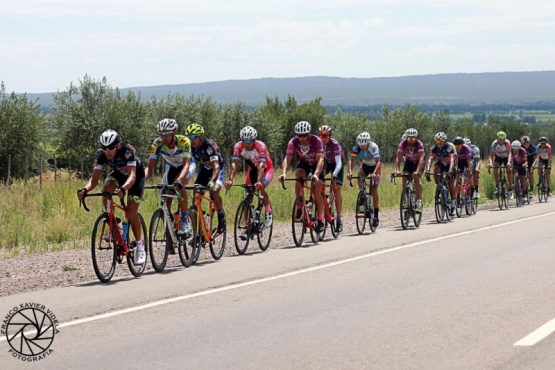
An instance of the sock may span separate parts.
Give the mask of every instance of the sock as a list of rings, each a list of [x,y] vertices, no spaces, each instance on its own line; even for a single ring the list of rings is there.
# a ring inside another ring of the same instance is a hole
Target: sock
[[[266,205],[265,206],[265,211],[267,214],[271,213],[271,206],[272,205],[268,204]]]
[[[145,251],[143,241],[141,240],[137,240],[136,243],[137,251],[142,252],[144,252]]]
[[[417,199],[416,203],[417,203],[418,206],[421,206],[422,204],[422,200],[421,199]]]
[[[342,214],[338,213],[337,216],[337,220],[340,222],[342,222]]]
[[[184,211],[186,212],[181,212],[181,220],[183,223],[187,223],[189,222],[188,217],[188,211]]]
[[[374,210],[374,216],[375,218],[379,218],[378,216],[379,210],[380,209],[376,208]]]

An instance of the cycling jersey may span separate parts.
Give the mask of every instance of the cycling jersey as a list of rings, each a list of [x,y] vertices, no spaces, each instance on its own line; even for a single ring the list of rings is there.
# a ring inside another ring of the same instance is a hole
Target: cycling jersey
[[[480,150],[476,145],[472,144],[470,146],[471,150],[473,163],[473,166],[476,170],[476,167],[481,156],[480,154]]]
[[[358,144],[354,146],[351,152],[351,157],[356,157],[364,164],[368,166],[376,166],[377,162],[380,158],[379,147],[375,142],[371,142],[371,143],[366,150],[361,150]]]
[[[102,170],[103,166],[107,165],[113,170],[118,172],[125,176],[129,176],[129,167],[136,167],[136,176],[138,177],[142,171],[144,177],[144,170],[138,154],[135,148],[129,144],[121,144],[120,148],[116,149],[116,153],[113,159],[108,159],[103,149],[99,149],[95,154],[94,161],[94,170]]]
[[[512,151],[512,153],[513,165],[521,167],[525,163],[527,163],[527,151],[523,148],[522,147],[517,151],[519,152]]]
[[[286,155],[292,156],[296,153],[300,162],[304,162],[311,167],[317,165],[317,160],[316,155],[320,153],[324,154],[324,150],[322,140],[317,136],[309,133],[308,140],[308,145],[301,145],[299,138],[297,137],[292,138],[288,143],[286,151]]]
[[[462,144],[460,148],[461,149],[457,151],[457,156],[459,161],[465,161],[472,160],[473,156],[471,148],[466,144]]]
[[[255,139],[252,150],[246,150],[243,141],[237,142],[234,146],[232,160],[237,161],[241,159],[241,157],[246,159],[248,165],[251,166],[258,167],[258,163],[264,163],[264,167],[267,169],[273,169],[273,163],[271,159],[266,145],[264,142]]]
[[[491,145],[490,150],[490,154],[493,153],[498,157],[503,159],[504,158],[508,158],[508,156],[512,149],[510,140],[505,139],[500,143],[498,140],[494,140]]]
[[[437,159],[437,161],[444,165],[450,164],[450,160],[451,156],[455,156],[456,152],[453,144],[447,141],[441,148],[434,144],[431,148],[430,156]]]
[[[546,146],[542,147],[539,143],[536,147],[537,152],[540,159],[544,160],[544,161],[549,159],[552,155],[552,149],[550,145],[551,144],[546,144]]]
[[[325,155],[324,153],[326,165],[325,168],[327,169],[323,172],[327,173],[331,172],[334,176],[338,176],[339,172],[343,169],[343,151],[341,146],[337,140],[333,138],[330,138],[327,145],[324,147]]]
[[[203,138],[198,148],[192,148],[192,155],[198,164],[208,170],[212,170],[212,161],[218,161],[221,169],[225,168],[225,163],[224,161],[218,145],[212,140],[207,138]]]
[[[411,146],[407,140],[404,140],[399,143],[397,151],[398,152],[402,153],[405,160],[405,162],[412,162],[416,163],[419,161],[419,157],[420,153],[424,153],[425,152],[423,143],[419,140],[416,140],[412,146]]]
[[[185,136],[179,135],[175,136],[176,143],[175,147],[171,150],[167,145],[163,144],[161,137],[156,138],[153,142],[151,146],[149,159],[153,160],[157,160],[158,156],[162,156],[166,163],[173,167],[179,167],[183,166],[183,158],[191,158],[191,146],[189,138]]]

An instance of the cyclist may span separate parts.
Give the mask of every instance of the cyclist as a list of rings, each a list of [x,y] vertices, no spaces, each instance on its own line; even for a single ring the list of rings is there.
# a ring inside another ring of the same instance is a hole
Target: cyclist
[[[255,186],[256,190],[260,190],[262,201],[265,207],[266,218],[263,224],[268,227],[272,225],[272,215],[270,201],[266,189],[274,177],[274,167],[267,148],[266,144],[260,140],[256,140],[257,136],[257,130],[250,126],[247,126],[241,129],[240,134],[241,141],[239,141],[234,145],[231,168],[228,179],[224,184],[226,189],[230,189],[235,175],[237,171],[237,165],[243,157],[248,168],[246,175],[245,184]],[[249,231],[245,230],[239,238],[246,240]]]
[[[550,186],[550,172],[552,161],[552,149],[546,136],[539,138],[539,142],[536,147],[538,154],[538,167],[544,167],[547,180],[547,184],[548,188],[547,190],[549,195],[551,193]],[[540,174],[541,168],[538,168],[538,179]],[[539,186],[539,182],[537,185]]]
[[[223,185],[225,173],[225,162],[219,148],[218,144],[205,136],[205,130],[200,124],[192,124],[187,127],[185,134],[190,140],[192,148],[192,155],[200,169],[194,184],[205,186],[208,188],[216,210],[218,219],[217,233],[220,234],[224,232],[226,228],[226,220],[220,191]]]
[[[356,144],[352,149],[348,167],[348,173],[347,178],[351,181],[353,165],[355,158],[359,158],[360,164],[357,172],[359,177],[357,182],[360,189],[362,186],[361,176],[374,178],[374,185],[371,187],[370,192],[373,198],[374,208],[374,216],[373,227],[377,227],[379,224],[379,197],[377,189],[380,181],[381,171],[382,164],[378,145],[372,141],[369,132],[361,132],[356,139]]]
[[[143,197],[145,180],[145,172],[136,149],[129,144],[122,143],[119,135],[116,131],[109,129],[100,134],[100,143],[102,148],[97,151],[94,158],[93,172],[91,177],[85,187],[78,190],[77,195],[80,200],[84,195],[94,189],[98,184],[102,171],[104,165],[110,166],[111,171],[104,183],[102,191],[114,193],[121,198],[127,193],[128,196],[127,201],[126,216],[135,237],[137,251],[134,255],[134,265],[141,265],[145,263],[146,259],[146,254],[141,233],[141,225],[137,214],[140,203]],[[105,210],[107,200],[104,196],[103,201]]]
[[[310,123],[306,121],[300,121],[295,124],[294,129],[296,136],[289,141],[286,151],[286,155],[282,164],[282,173],[279,177],[279,181],[283,182],[286,177],[287,170],[295,154],[297,155],[298,161],[295,170],[295,178],[301,178],[306,177],[311,174],[314,181],[314,187],[311,188],[311,193],[315,203],[317,214],[317,224],[315,229],[318,233],[324,230],[323,200],[321,194],[322,186],[322,182],[319,175],[323,175],[324,165],[324,150],[322,140],[317,136],[310,133],[311,129]],[[300,182],[296,180],[295,189],[296,196],[300,196],[302,191]],[[302,209],[296,209],[296,218],[300,219],[302,215]]]
[[[405,131],[402,141],[398,145],[394,169],[395,174],[398,175],[401,173],[400,168],[401,159],[405,162],[402,171],[404,173],[411,174],[415,185],[417,198],[415,212],[420,213],[422,212],[422,189],[421,176],[425,158],[425,153],[424,144],[419,140],[417,140],[418,132],[415,128],[410,128]],[[403,188],[406,184],[406,179],[404,176],[402,180]]]
[[[450,175],[447,182],[451,198],[450,214],[454,215],[456,204],[454,184],[455,166],[456,151],[454,145],[451,143],[447,142],[447,135],[443,132],[438,132],[434,138],[436,143],[432,146],[425,172],[428,182],[430,177],[430,170],[432,162],[435,159],[433,178],[436,185],[439,183],[439,174],[446,172]]]
[[[497,139],[492,142],[490,149],[490,154],[489,158],[488,169],[493,168],[493,176],[495,184],[495,190],[494,194],[497,195],[499,190],[499,166],[506,165],[507,169],[507,174],[509,185],[509,199],[513,199],[512,186],[512,153],[511,142],[506,137],[506,133],[500,130],[497,134]]]
[[[472,170],[473,177],[472,175],[473,185],[473,198],[478,199],[480,198],[479,189],[479,177],[481,165],[481,157],[479,148],[471,142],[471,140],[467,137],[463,138],[465,144],[469,146],[471,150],[472,156],[472,164],[473,172]]]
[[[183,187],[191,180],[195,172],[195,162],[191,158],[191,144],[189,138],[185,136],[176,134],[178,127],[177,123],[174,119],[166,118],[158,122],[157,129],[159,136],[153,142],[151,146],[149,159],[145,173],[145,180],[149,179],[153,173],[155,165],[159,156],[163,157],[165,164],[165,170],[162,181],[163,185],[173,184],[173,187],[178,196],[178,201],[181,212],[181,225],[178,232],[184,235],[190,232],[190,228],[188,214],[188,202],[187,193]],[[172,198],[166,198],[168,209],[171,209]]]
[[[324,125],[319,128],[319,136],[323,143],[324,149],[325,166],[324,169],[324,177],[327,173],[331,173],[333,179],[335,179],[335,184],[333,184],[333,189],[337,215],[337,223],[336,228],[339,233],[343,230],[342,215],[342,198],[341,191],[344,177],[343,162],[343,151],[339,142],[335,139],[331,138],[332,130],[330,126]]]
[[[527,168],[529,180],[529,184],[531,192],[533,192],[534,180],[534,173],[533,169],[536,164],[537,155],[537,151],[536,146],[532,144],[528,136],[524,135],[521,139],[521,144],[523,148],[527,151]],[[532,198],[532,193],[528,195]]]
[[[465,144],[464,139],[460,136],[456,136],[453,141],[457,154],[457,180],[464,173],[468,174],[467,178],[472,188],[474,187],[474,183],[472,174],[473,172],[473,164],[472,151],[469,145]]]
[[[527,151],[522,146],[521,141],[516,140],[511,143],[512,151],[512,157],[514,170],[518,172],[518,175],[520,179],[521,186],[523,193],[523,202],[527,201],[528,196],[526,175],[528,163],[527,160]]]

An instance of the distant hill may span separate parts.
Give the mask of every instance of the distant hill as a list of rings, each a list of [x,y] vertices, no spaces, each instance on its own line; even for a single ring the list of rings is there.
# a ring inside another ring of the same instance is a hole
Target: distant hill
[[[555,71],[539,72],[464,73],[399,77],[367,78],[313,77],[283,78],[268,78],[244,80],[231,80],[215,82],[126,88],[119,88],[123,92],[130,90],[140,92],[144,100],[149,100],[152,96],[165,97],[169,94],[178,93],[187,97],[191,95],[209,97],[220,103],[232,103],[239,100],[249,105],[257,105],[265,102],[266,96],[277,97],[283,101],[291,94],[299,103],[322,97],[322,105],[371,105],[388,103],[392,105],[407,104],[449,105],[458,104],[519,104],[555,100]],[[27,94],[30,100],[38,99],[43,106],[51,106],[53,101],[51,92],[41,94]]]

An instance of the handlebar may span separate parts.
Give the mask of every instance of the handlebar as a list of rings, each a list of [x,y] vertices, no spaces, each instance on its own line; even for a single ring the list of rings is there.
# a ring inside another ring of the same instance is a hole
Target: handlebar
[[[349,183],[350,187],[353,187],[352,180],[353,179],[360,179],[362,180],[371,179],[374,177],[372,176],[367,176],[363,177],[357,176],[352,176],[350,180],[349,179]]]
[[[97,193],[90,193],[92,194],[86,193],[84,194],[82,199],[79,200],[80,206],[82,205],[85,210],[85,211],[89,212],[91,210],[87,207],[85,199],[88,197],[101,197],[99,196],[111,198],[115,195],[115,193],[109,192],[99,192]],[[121,199],[120,197],[120,202],[123,208],[125,208],[126,207],[124,197],[122,197]]]
[[[311,181],[312,183],[312,185],[310,186],[314,187],[314,181],[313,177],[306,177],[302,178],[286,179],[284,179],[281,181],[280,182],[283,189],[285,190],[287,189],[285,186],[285,181],[298,181],[302,182],[307,181]]]

